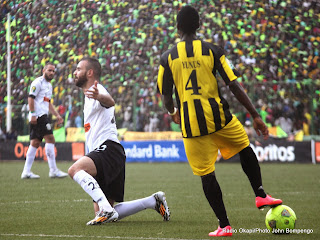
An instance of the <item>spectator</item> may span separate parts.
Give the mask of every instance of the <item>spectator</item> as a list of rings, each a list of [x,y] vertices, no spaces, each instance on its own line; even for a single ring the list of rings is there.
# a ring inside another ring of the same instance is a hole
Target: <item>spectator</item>
[[[11,140],[16,141],[17,139],[17,132],[15,130],[11,129],[10,130],[10,131],[6,133],[6,140],[10,140],[9,141]]]
[[[149,130],[147,131],[151,132],[155,132],[159,131],[159,130],[158,126],[160,121],[159,122],[158,115],[156,113],[152,113],[151,116],[149,126]]]
[[[128,130],[132,130],[132,108],[129,106],[128,106],[125,111],[124,114],[124,120],[122,126],[122,128],[127,128]]]
[[[5,26],[7,12],[11,9],[11,75],[13,99],[12,104],[22,108],[24,94],[35,75],[39,74],[45,62],[50,61],[57,65],[56,79],[52,82],[56,106],[66,103],[67,110],[70,103],[66,101],[67,96],[71,96],[71,104],[82,104],[81,95],[73,85],[72,73],[78,60],[85,56],[94,56],[101,60],[103,67],[101,83],[112,90],[112,94],[117,100],[116,113],[117,121],[121,127],[126,106],[131,104],[132,112],[140,110],[146,120],[150,111],[157,113],[160,119],[164,118],[160,99],[155,95],[156,89],[155,83],[160,54],[166,48],[179,40],[176,30],[168,24],[174,22],[177,11],[184,4],[177,2],[175,4],[163,2],[146,1],[112,2],[108,1],[94,2],[76,0],[62,1],[28,1],[17,0],[7,1],[6,5],[1,4],[1,25]],[[203,23],[198,35],[223,47],[235,66],[243,75],[242,84],[255,103],[261,98],[272,111],[267,120],[272,124],[272,118],[279,105],[284,105],[285,101],[307,103],[312,95],[314,100],[310,112],[314,126],[318,125],[316,112],[320,104],[320,66],[319,55],[320,29],[318,20],[320,12],[320,2],[315,0],[297,1],[298,0],[286,1],[193,1],[194,6],[202,13]],[[0,29],[0,105],[6,105],[6,33],[5,28]],[[240,106],[236,106],[230,102],[234,107],[233,111],[239,117],[245,110]],[[301,120],[295,117],[295,113],[288,116],[294,123]],[[320,134],[319,127],[314,127],[313,134]],[[298,112],[297,106],[292,106],[292,112]],[[133,105],[134,97],[137,92],[137,102]],[[159,130],[166,130],[165,125],[161,125]]]
[[[82,119],[81,114],[82,113],[78,112],[76,117],[75,118],[75,126],[78,128],[83,127]]]
[[[2,130],[0,127],[0,141],[6,141],[6,135]]]
[[[293,130],[293,123],[291,119],[289,117],[287,113],[283,113],[283,115],[279,116],[280,117],[275,120],[275,124],[276,126],[280,126],[281,129],[289,135],[292,134]]]

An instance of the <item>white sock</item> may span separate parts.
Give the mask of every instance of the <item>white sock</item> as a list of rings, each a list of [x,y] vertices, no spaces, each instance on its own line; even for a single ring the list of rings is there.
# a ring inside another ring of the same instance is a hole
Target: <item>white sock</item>
[[[118,212],[119,216],[118,218],[119,220],[123,218],[134,214],[146,209],[155,209],[156,201],[154,197],[153,196],[149,196],[149,197],[144,198],[126,202],[123,202],[118,204],[114,207],[117,212]]]
[[[45,146],[45,150],[47,157],[49,168],[51,172],[55,172],[53,171],[57,170],[55,155],[54,148],[54,144],[52,143],[46,143]]]
[[[23,172],[29,173],[31,170],[32,165],[34,161],[37,149],[38,148],[36,148],[31,145],[30,144],[26,154],[26,159]]]
[[[90,195],[95,202],[99,205],[99,209],[102,209],[108,212],[114,211],[100,187],[96,180],[89,174],[83,170],[79,170],[74,176],[73,179],[83,188],[86,193]]]

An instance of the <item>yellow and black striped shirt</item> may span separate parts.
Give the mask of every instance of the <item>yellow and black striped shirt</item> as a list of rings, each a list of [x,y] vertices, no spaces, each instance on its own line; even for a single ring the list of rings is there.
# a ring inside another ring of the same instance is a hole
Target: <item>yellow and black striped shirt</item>
[[[187,138],[207,135],[223,128],[232,118],[227,101],[221,96],[216,76],[218,72],[227,85],[238,77],[239,73],[232,67],[221,48],[210,43],[200,40],[195,40],[191,41],[182,41],[178,43],[172,48],[165,52],[161,57],[157,83],[159,91],[163,95],[173,95],[173,84],[175,87],[175,93],[178,106],[180,111],[182,136]]]

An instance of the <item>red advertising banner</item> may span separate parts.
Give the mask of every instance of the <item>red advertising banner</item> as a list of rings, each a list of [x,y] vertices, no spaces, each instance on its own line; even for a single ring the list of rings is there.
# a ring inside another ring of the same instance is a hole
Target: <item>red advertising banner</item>
[[[319,163],[320,163],[320,142],[316,142],[315,145],[315,154],[316,162]]]
[[[72,160],[75,161],[79,159],[81,157],[85,155],[85,150],[84,152],[85,147],[84,142],[75,142],[71,144],[72,148]]]
[[[26,154],[29,146],[29,142],[24,142],[8,141],[6,142],[2,142],[0,146],[0,160],[25,160]],[[55,150],[56,160],[71,160],[73,159],[71,147],[71,143],[55,143]],[[47,161],[47,157],[45,151],[45,144],[42,143],[40,147],[37,150],[35,160],[42,160]],[[84,143],[82,143],[83,145],[83,149],[84,147]]]

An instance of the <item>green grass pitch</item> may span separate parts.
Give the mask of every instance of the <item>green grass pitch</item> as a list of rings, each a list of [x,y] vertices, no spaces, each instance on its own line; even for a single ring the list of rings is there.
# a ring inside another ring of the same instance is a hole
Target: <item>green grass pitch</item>
[[[188,163],[127,163],[126,178],[125,200],[131,200],[147,196],[159,190],[165,191],[171,212],[171,221],[163,222],[161,217],[156,211],[146,210],[117,222],[98,226],[86,226],[86,222],[94,217],[92,202],[87,194],[71,178],[57,179],[49,179],[48,174],[48,167],[47,163],[36,161],[33,166],[33,171],[42,177],[38,180],[21,180],[20,177],[24,162],[18,161],[0,162],[0,240],[38,240],[118,239],[148,240],[159,239],[165,240],[198,239],[211,239],[207,234],[217,228],[218,223],[202,191],[200,178],[193,175]],[[264,187],[268,193],[275,197],[282,198],[283,202],[294,210],[297,216],[296,229],[312,229],[314,233],[308,234],[304,233],[296,234],[278,235],[260,232],[266,229],[264,219],[268,209],[260,212],[255,206],[255,199],[249,183],[239,164],[235,163],[216,163],[216,172],[223,194],[226,207],[232,227],[238,231],[231,238],[236,239],[298,239],[320,239],[320,165],[302,164],[261,164]],[[66,172],[72,162],[58,162],[58,167]]]

